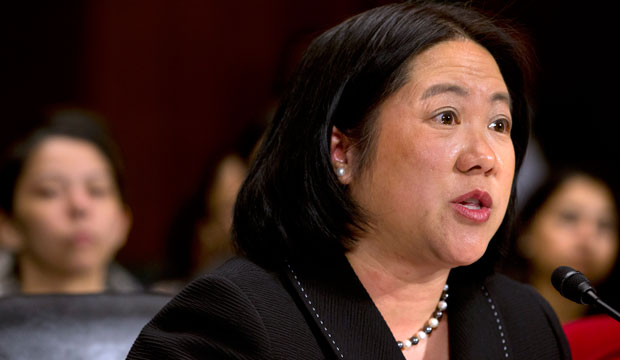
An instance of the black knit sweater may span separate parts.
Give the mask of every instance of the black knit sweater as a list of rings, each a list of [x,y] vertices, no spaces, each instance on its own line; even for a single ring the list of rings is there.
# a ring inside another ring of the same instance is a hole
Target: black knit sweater
[[[328,272],[317,273],[287,265],[279,272],[270,272],[243,258],[235,258],[215,272],[200,278],[189,285],[165,307],[143,330],[134,345],[127,359],[379,359],[404,359],[387,325],[346,260]],[[450,355],[452,359],[570,359],[568,345],[555,314],[541,296],[528,286],[517,283],[501,275],[493,275],[479,281],[460,281],[450,278],[449,323]]]

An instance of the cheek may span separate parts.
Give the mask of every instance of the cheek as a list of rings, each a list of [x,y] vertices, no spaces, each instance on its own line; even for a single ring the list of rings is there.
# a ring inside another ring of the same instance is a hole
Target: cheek
[[[589,270],[588,275],[593,283],[598,284],[606,278],[612,270],[618,258],[618,241],[617,237],[609,236],[603,239],[598,239],[598,242],[593,249],[592,265]]]
[[[128,220],[122,208],[116,204],[109,204],[100,208],[98,218],[95,225],[97,227],[96,231],[100,233],[101,238],[107,242],[115,244],[123,242],[125,239],[126,233],[128,229]]]
[[[452,149],[456,147],[448,143],[442,143],[428,139],[414,139],[400,148],[400,156],[394,161],[389,169],[385,169],[384,173],[395,173],[390,185],[397,198],[403,206],[412,205],[421,213],[429,209],[429,205],[436,204],[446,190],[446,183],[450,178],[454,162],[453,154],[458,154],[457,150]]]
[[[618,257],[618,252],[619,246],[618,239],[617,235],[610,235],[600,240],[600,244],[597,248],[597,253],[602,263],[613,265]]]
[[[64,247],[63,240],[66,234],[55,222],[48,219],[38,221],[31,221],[23,226],[21,231],[22,237],[22,243],[21,252],[42,259],[62,259],[64,256]]]
[[[45,206],[40,206],[26,209],[17,215],[20,230],[27,241],[37,241],[37,239],[54,239],[63,233],[65,228],[65,223],[61,209],[53,204],[48,204]]]
[[[510,141],[505,144],[501,144],[498,157],[498,163],[501,178],[502,187],[509,193],[511,189],[514,178],[515,170],[515,163],[516,161],[514,149],[512,142]]]
[[[531,240],[534,252],[533,256],[541,258],[543,262],[547,261],[551,258],[560,257],[564,254],[569,251],[572,243],[568,237],[570,236],[561,226],[557,226],[551,219],[539,219],[539,224],[538,224]]]

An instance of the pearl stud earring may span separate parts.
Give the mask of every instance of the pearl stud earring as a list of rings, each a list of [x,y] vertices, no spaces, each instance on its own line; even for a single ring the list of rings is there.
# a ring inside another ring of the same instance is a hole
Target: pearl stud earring
[[[336,172],[338,177],[341,177],[345,175],[345,171],[346,172],[344,167],[340,167],[338,168],[337,168]]]

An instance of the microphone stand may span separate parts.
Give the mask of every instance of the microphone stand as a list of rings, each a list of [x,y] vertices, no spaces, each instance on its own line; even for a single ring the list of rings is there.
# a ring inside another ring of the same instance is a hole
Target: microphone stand
[[[586,294],[591,300],[589,303],[601,309],[606,313],[617,321],[620,322],[620,312],[619,312],[606,303],[601,299],[596,294],[594,291],[590,290],[586,292]]]
[[[553,271],[551,281],[554,287],[563,297],[580,304],[590,304],[602,310],[607,314],[620,323],[620,313],[602,300],[597,294],[586,277],[580,272],[568,266],[560,266]]]

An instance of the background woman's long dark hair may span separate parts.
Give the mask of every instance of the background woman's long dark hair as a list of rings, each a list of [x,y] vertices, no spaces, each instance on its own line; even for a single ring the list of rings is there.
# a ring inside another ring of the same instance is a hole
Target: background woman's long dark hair
[[[576,177],[585,177],[599,183],[609,191],[613,198],[613,203],[617,213],[619,210],[618,195],[612,186],[607,181],[607,175],[599,170],[583,165],[582,166],[560,167],[552,169],[549,174],[524,203],[521,210],[516,218],[514,231],[510,235],[510,242],[508,254],[501,265],[502,272],[521,282],[528,283],[530,274],[529,263],[521,254],[518,248],[519,239],[528,229],[538,212],[553,195],[567,182]],[[596,286],[598,294],[607,302],[617,308],[620,304],[620,291],[618,285],[620,281],[620,259],[618,259],[606,280]],[[620,224],[616,223],[617,231],[620,235]],[[594,313],[599,312],[595,307],[589,310]]]

